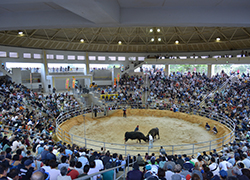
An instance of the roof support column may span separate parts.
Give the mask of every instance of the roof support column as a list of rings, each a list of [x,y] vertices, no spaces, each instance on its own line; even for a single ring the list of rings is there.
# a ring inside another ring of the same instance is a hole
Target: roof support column
[[[169,76],[170,72],[170,65],[166,64],[165,67],[165,76]]]

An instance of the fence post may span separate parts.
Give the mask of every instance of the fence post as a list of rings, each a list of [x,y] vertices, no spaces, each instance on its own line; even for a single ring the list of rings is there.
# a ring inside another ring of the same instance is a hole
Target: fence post
[[[174,145],[172,145],[172,155],[174,155]]]
[[[64,132],[63,141],[64,143],[65,141],[65,131],[62,132]]]
[[[74,141],[73,137],[74,135],[72,133],[71,138],[72,136],[71,141],[72,146],[73,144],[73,139]]]
[[[213,141],[210,141],[209,151],[211,152],[212,147],[211,149],[211,142]]]
[[[193,143],[192,155],[194,155],[194,147],[195,145]]]
[[[127,145],[125,143],[125,156],[127,153]]]
[[[222,147],[224,144],[224,137],[223,135]]]
[[[84,138],[85,142],[85,148],[87,148],[87,142],[86,138]]]
[[[127,172],[129,172],[129,163],[130,155],[128,153],[127,159],[128,163],[127,161],[128,165],[128,169]]]
[[[150,148],[148,145],[148,153],[149,155]]]

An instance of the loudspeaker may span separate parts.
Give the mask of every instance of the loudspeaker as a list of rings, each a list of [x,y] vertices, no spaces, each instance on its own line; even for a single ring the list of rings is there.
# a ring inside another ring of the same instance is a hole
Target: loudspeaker
[[[50,83],[48,86],[49,90],[51,87]]]

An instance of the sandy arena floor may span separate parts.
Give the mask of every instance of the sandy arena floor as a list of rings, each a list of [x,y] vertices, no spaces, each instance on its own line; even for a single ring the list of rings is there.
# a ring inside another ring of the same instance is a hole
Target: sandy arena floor
[[[212,120],[198,116],[183,114],[185,113],[175,113],[170,111],[152,110],[127,110],[127,118],[122,118],[122,110],[113,111],[108,117],[93,119],[88,114],[86,117],[86,138],[98,141],[108,142],[105,145],[102,143],[87,141],[88,147],[96,150],[100,150],[100,147],[104,146],[112,152],[113,151],[124,154],[129,153],[134,155],[139,153],[143,154],[149,151],[147,142],[142,141],[141,145],[135,141],[137,140],[128,140],[126,144],[128,145],[126,152],[118,149],[124,149],[124,135],[126,131],[134,131],[135,127],[139,124],[139,130],[146,136],[151,128],[159,127],[160,139],[156,139],[154,143],[154,148],[150,149],[150,153],[159,151],[160,146],[164,146],[168,153],[172,154],[173,150],[177,154],[183,153],[192,154],[192,146],[183,146],[183,144],[187,144],[196,143],[213,140],[229,133],[229,129]],[[72,134],[77,135],[69,138],[73,139],[76,144],[82,145],[84,134],[84,123],[82,116],[78,116],[68,121],[61,125],[61,128]],[[211,132],[206,131],[204,127],[206,122],[208,122],[212,128],[215,124],[219,132],[216,136]],[[206,143],[201,145],[195,145],[195,148],[210,144]],[[204,149],[202,148],[197,151],[201,152],[208,149],[208,147]],[[167,145],[181,145],[173,148]],[[212,149],[216,148],[215,145]]]

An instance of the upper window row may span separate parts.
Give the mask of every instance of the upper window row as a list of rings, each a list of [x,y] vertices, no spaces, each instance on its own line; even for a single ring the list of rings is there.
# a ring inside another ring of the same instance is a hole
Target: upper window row
[[[125,61],[126,59],[126,57],[122,56],[117,56],[119,57],[113,56],[107,56],[109,57],[103,56],[89,56],[89,60],[91,61],[100,60],[98,61],[103,61],[107,60],[114,61],[118,60],[119,61]],[[0,57],[5,57],[18,58],[19,56],[20,55],[16,52],[9,52],[8,56],[7,57],[7,52],[3,51],[0,51]],[[32,54],[30,53],[23,53],[23,58],[28,59],[34,58],[35,59],[42,59],[42,56],[43,55],[34,53],[32,58]],[[66,56],[62,55],[46,54],[46,58],[50,60],[54,59],[59,60],[64,60]],[[85,60],[85,56],[81,55],[67,55],[67,59],[70,60]],[[128,60],[131,61],[136,61],[136,57],[128,57]],[[145,57],[138,57],[138,61],[144,61]]]
[[[9,52],[8,57],[14,58],[18,58],[19,56],[20,55],[16,52]],[[32,54],[30,53],[23,53],[23,58],[28,59],[32,58]],[[40,59],[42,58],[41,54],[34,53],[33,56],[34,59]],[[7,57],[7,52],[3,51],[0,51],[0,57]]]

